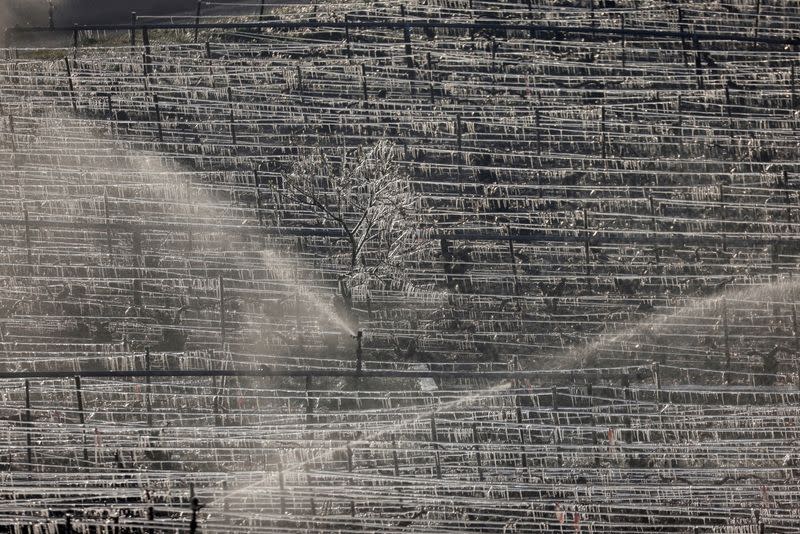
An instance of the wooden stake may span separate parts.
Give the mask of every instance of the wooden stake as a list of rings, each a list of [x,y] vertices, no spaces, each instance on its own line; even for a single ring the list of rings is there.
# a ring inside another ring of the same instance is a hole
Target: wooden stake
[[[363,353],[362,346],[363,332],[358,330],[356,337],[357,344],[356,347],[356,378],[358,381],[363,370]]]
[[[800,329],[798,329],[797,306],[795,303],[792,308],[792,316],[795,359],[795,367],[797,375],[797,389],[800,390]]]
[[[344,26],[346,45],[346,55],[348,59],[352,57],[351,46],[351,41],[349,27],[349,15],[345,14],[344,17]]]
[[[315,404],[315,399],[311,396],[312,378],[309,374],[305,378],[305,384],[306,406],[306,424],[310,424],[312,421],[312,416],[314,412]]]
[[[145,378],[145,397],[147,420],[147,426],[151,428],[153,425],[153,420],[151,396],[151,378],[149,374],[151,370],[151,365],[150,348],[146,346],[145,353],[145,370],[149,373]]]
[[[685,68],[689,69],[688,55],[685,32],[686,34],[686,28],[683,22],[682,8],[677,8],[677,16],[679,31],[681,34],[681,47],[683,60]]]
[[[224,279],[222,275],[219,275],[218,280],[218,299],[220,311],[219,322],[221,345],[222,350],[225,351],[226,333],[226,322],[225,318],[226,314],[225,301],[225,294]]]
[[[364,102],[368,101],[368,88],[367,84],[366,75],[365,65],[363,63],[360,65],[361,73],[361,78],[363,98]]]
[[[14,167],[16,170],[16,157],[17,147],[15,131],[15,121],[13,115],[9,115],[9,126],[11,142],[12,156],[14,159]]]
[[[32,472],[33,468],[32,436],[32,418],[31,411],[30,388],[29,380],[25,380],[24,384],[25,388],[25,415],[26,437],[27,463],[27,470]]]
[[[31,236],[31,231],[29,218],[29,214],[27,208],[24,208],[23,210],[25,229],[25,239],[27,255],[27,263],[29,266],[33,263],[32,259]]]
[[[601,135],[601,157],[604,161],[607,156],[607,147],[606,124],[606,113],[605,106],[601,105],[600,109],[601,113],[600,121]]]
[[[254,179],[254,184],[256,203],[256,214],[259,225],[263,224],[262,203],[262,199],[260,187],[260,177],[257,169],[253,169]]]
[[[482,465],[482,458],[480,450],[480,441],[476,423],[472,423],[472,430],[475,453],[476,463],[478,475],[480,481],[484,481],[484,475]]]
[[[229,105],[229,124],[231,140],[233,145],[237,145],[237,138],[235,126],[234,104],[231,87],[227,87],[227,97]]]
[[[591,272],[590,251],[591,239],[588,231],[589,225],[589,212],[585,207],[583,210],[584,244],[585,272],[587,280],[587,286],[591,286]]]
[[[621,48],[621,65],[624,70],[626,63],[626,56],[625,51],[626,46],[625,27],[625,14],[620,12]]]
[[[393,467],[394,477],[400,477],[399,462],[397,451],[397,446],[396,439],[394,436],[392,439],[392,447]]]
[[[156,122],[159,142],[163,143],[164,141],[162,124],[160,107],[159,98],[155,91],[152,95],[154,110],[156,117]]]
[[[695,62],[696,80],[697,89],[702,90],[704,89],[703,75],[702,66],[702,62],[700,52],[700,47],[699,40],[696,34],[694,32],[692,35],[692,41],[695,58]]]
[[[286,508],[285,485],[285,479],[283,467],[283,463],[279,461],[277,466],[278,470],[278,476],[280,495],[280,514],[283,515],[286,513]]]
[[[515,296],[520,296],[520,291],[515,255],[514,244],[512,233],[510,225],[506,225],[508,237],[509,256],[509,260],[511,264],[513,279],[513,291]]]
[[[211,385],[212,383],[212,413],[214,414],[215,426],[219,427],[223,424],[222,418],[220,414],[219,397],[221,392],[217,385],[217,376],[212,376]]]
[[[731,365],[731,354],[729,338],[728,310],[727,307],[727,300],[724,296],[721,301],[722,311],[724,345],[725,357],[725,367],[726,373],[730,371]]]
[[[462,147],[462,128],[461,115],[459,112],[456,116],[456,125],[457,147],[458,159],[459,165],[464,165],[464,159]]]
[[[435,467],[435,472],[437,480],[442,478],[441,466],[440,463],[439,454],[438,435],[436,423],[436,418],[435,412],[431,414],[430,425],[430,436],[432,447],[434,451]]]
[[[727,252],[727,240],[725,232],[726,228],[726,214],[725,193],[724,184],[720,184],[718,187],[719,203],[719,213],[723,228],[722,229],[723,231],[721,235],[722,243],[722,250]]]
[[[131,26],[130,41],[131,47],[136,47],[136,32],[137,16],[137,12],[131,12]]]
[[[431,53],[427,51],[426,55],[426,59],[429,81],[429,89],[430,103],[435,104],[434,78],[433,66],[432,65]]]
[[[202,0],[197,0],[196,13],[195,21],[194,36],[194,43],[198,42],[199,27],[203,2]]]
[[[74,112],[77,112],[77,103],[76,99],[74,86],[69,58],[65,57],[64,60],[66,68],[66,72],[69,90],[70,99]]]
[[[522,428],[523,422],[522,410],[520,400],[518,395],[515,395],[516,413],[516,420],[519,427],[518,432],[520,443],[520,455],[521,467],[526,470],[528,466],[527,461],[527,455],[525,452],[525,436],[524,432]]]
[[[407,23],[405,5],[400,5],[400,16],[403,20],[403,34],[405,59],[407,70],[407,76],[409,81],[413,82],[416,76],[411,39],[411,28]],[[413,83],[411,85],[411,94],[414,95],[414,88]]]
[[[761,0],[756,0],[755,12],[754,31],[754,39],[758,39],[759,35],[760,26],[761,4]],[[755,50],[758,44],[757,41],[753,41],[752,46]]]
[[[107,190],[108,189],[104,188],[103,203],[104,201],[104,214],[106,230],[106,235],[107,247],[108,253],[110,257],[113,255],[112,238],[110,223],[110,214]]]
[[[84,465],[88,464],[88,451],[86,447],[85,426],[85,420],[83,398],[81,386],[81,380],[80,376],[74,376],[75,386],[75,392],[79,423],[83,430],[83,457]]]

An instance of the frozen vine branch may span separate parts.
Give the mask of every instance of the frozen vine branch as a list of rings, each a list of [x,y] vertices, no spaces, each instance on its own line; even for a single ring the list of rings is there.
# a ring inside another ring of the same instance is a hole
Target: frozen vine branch
[[[413,250],[416,222],[415,210],[416,202],[409,180],[396,158],[396,145],[383,139],[372,146],[343,152],[338,159],[319,147],[296,161],[283,180],[285,191],[293,200],[316,213],[324,223],[341,229],[347,241],[349,274],[360,284],[374,277],[385,280],[387,276],[396,277],[401,271],[401,263],[404,255]]]

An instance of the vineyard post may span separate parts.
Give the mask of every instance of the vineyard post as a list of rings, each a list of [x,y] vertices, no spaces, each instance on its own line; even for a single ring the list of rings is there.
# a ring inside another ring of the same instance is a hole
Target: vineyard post
[[[88,451],[86,447],[86,441],[85,418],[81,380],[80,376],[74,376],[75,389],[75,393],[79,425],[81,426],[83,435],[83,459],[84,465],[88,465]]]
[[[24,384],[25,394],[25,416],[26,438],[27,464],[27,470],[32,472],[33,468],[32,434],[32,418],[31,411],[30,388],[30,384],[29,380],[25,380]]]
[[[727,300],[724,296],[721,301],[721,309],[723,328],[723,335],[725,359],[725,381],[727,382],[728,379],[727,374],[730,370],[731,366],[731,353],[729,335],[729,324],[728,313]]]
[[[604,105],[600,105],[600,120],[601,142],[601,157],[604,161],[607,156],[607,145],[606,122],[606,110]]]
[[[460,165],[464,163],[462,148],[462,128],[461,115],[459,112],[456,116],[456,125],[457,147],[457,157]]]
[[[429,83],[429,89],[430,103],[433,104],[435,103],[434,80],[434,75],[432,63],[431,53],[427,51],[426,56],[426,60],[428,73]]]
[[[134,262],[135,276],[133,282],[133,305],[137,307],[142,306],[142,298],[141,294],[142,290],[142,273],[141,271],[144,264],[142,253],[142,239],[140,227],[134,227],[132,235],[132,251],[134,258]]]
[[[106,229],[106,241],[108,252],[109,257],[112,257],[113,253],[112,240],[112,236],[110,224],[110,213],[108,197],[107,191],[107,187],[104,187],[103,204],[104,202],[104,217]]]
[[[450,244],[448,240],[443,237],[440,241],[440,247],[442,259],[442,266],[445,276],[446,284],[448,288],[453,288],[452,266],[451,262],[452,256],[450,249]]]
[[[591,431],[591,435],[593,450],[592,457],[594,466],[599,465],[599,458],[596,454],[596,449],[598,442],[596,428],[596,423],[593,392],[593,384],[590,383],[586,384],[589,407]]]
[[[474,9],[473,0],[469,0],[469,4],[468,8],[470,13],[470,19],[471,23],[469,30],[469,37],[472,42],[475,38],[475,30],[474,25],[476,22],[476,18]]]
[[[692,32],[692,44],[694,52],[695,60],[695,65],[696,83],[698,91],[704,89],[702,63],[699,40],[696,33]]]
[[[68,56],[64,58],[66,69],[66,74],[68,83],[69,93],[70,98],[72,106],[74,112],[77,112],[77,102],[76,100],[74,84],[72,76],[72,72]]]
[[[591,239],[589,231],[589,211],[584,207],[583,212],[584,245],[584,256],[586,280],[587,287],[591,287],[591,263],[590,259],[591,245]]]
[[[198,511],[202,508],[197,497],[193,495],[190,500],[191,518],[190,517],[189,530],[190,534],[196,534],[198,525],[197,518]]]
[[[33,263],[32,259],[31,236],[31,231],[29,217],[29,213],[27,208],[23,208],[24,224],[24,231],[26,247],[27,258],[27,262],[29,266]]]
[[[800,390],[800,330],[798,329],[797,306],[795,303],[792,308],[792,316],[793,334],[795,358],[795,368],[797,375],[797,389]]]
[[[682,107],[682,100],[681,93],[677,95],[676,107],[678,134],[678,142],[679,148],[682,153],[683,145],[683,130]]]
[[[761,11],[761,0],[756,0],[755,10],[754,25],[754,40],[751,47],[755,50],[757,46],[757,40],[759,36],[760,25]]]
[[[518,276],[512,231],[510,225],[506,225],[508,237],[509,259],[511,265],[513,278],[513,291],[515,296],[520,296],[520,286]]]
[[[145,400],[147,424],[148,428],[152,428],[153,424],[152,404],[151,395],[151,379],[150,375],[151,367],[151,361],[150,348],[146,346],[144,363],[145,365],[145,369],[148,373],[145,378]]]
[[[203,5],[203,0],[197,0],[196,12],[193,43],[197,43],[198,41],[199,27],[201,16],[202,9]]]
[[[313,417],[314,410],[315,406],[315,400],[311,394],[312,382],[312,378],[309,374],[305,378],[305,385],[306,407],[306,425],[311,424]]]
[[[280,505],[280,514],[283,516],[286,512],[285,480],[284,470],[282,461],[279,461],[277,466],[280,495],[279,501]]]
[[[259,18],[259,22],[263,21],[264,20],[265,8],[266,0],[260,0]],[[316,9],[316,4],[314,7],[315,11]]]
[[[313,478],[310,473],[310,467],[307,461],[304,464],[304,470],[306,478],[306,486],[313,487]],[[309,515],[316,516],[317,513],[316,508],[316,503],[313,494],[315,493],[311,492],[309,499]]]
[[[80,31],[77,24],[73,24],[73,53],[76,58],[77,56],[77,52],[79,47],[80,35]]]
[[[724,184],[719,184],[718,188],[719,204],[719,216],[722,222],[722,226],[723,232],[721,235],[722,243],[722,250],[727,252],[727,240],[725,232],[727,226],[726,221],[726,215],[725,192]]]
[[[353,456],[353,452],[349,440],[346,446],[347,468],[348,473],[352,474],[354,469]],[[350,507],[351,517],[355,517],[356,513],[355,504],[354,500],[350,499]],[[350,483],[352,483],[352,479],[350,479]]]
[[[430,422],[430,435],[431,445],[434,451],[435,469],[436,478],[441,480],[442,476],[439,449],[439,441],[436,420],[436,416],[435,412],[432,412]]]
[[[225,301],[225,289],[223,276],[220,274],[218,277],[218,300],[220,312],[219,321],[219,325],[221,345],[222,350],[224,351],[226,339],[226,325],[225,318],[226,314]]]
[[[400,16],[403,22],[403,29],[404,51],[408,77],[410,81],[413,81],[415,74],[414,70],[415,66],[413,58],[413,53],[411,41],[411,28],[406,18],[406,9],[404,4],[400,4]],[[413,93],[413,83],[412,85],[412,95]]]
[[[784,188],[784,200],[787,207],[786,210],[786,222],[791,224],[792,220],[792,209],[790,195],[789,191],[788,172],[784,169],[782,172],[782,185],[780,186]]]
[[[363,370],[363,353],[362,346],[363,332],[359,330],[356,335],[356,367],[355,365],[356,378],[357,382],[360,378]]]
[[[220,414],[219,397],[221,393],[220,389],[217,384],[217,376],[211,376],[212,394],[212,412],[214,416],[215,426],[222,426],[223,421]],[[212,353],[213,356],[213,350]]]
[[[17,147],[15,131],[15,121],[13,115],[9,115],[9,130],[11,143],[12,157],[12,162],[14,170],[16,170],[16,157]]]
[[[476,465],[479,479],[482,483],[484,480],[484,475],[482,465],[482,458],[480,450],[480,445],[479,434],[477,428],[477,424],[473,422],[472,427],[472,433],[475,452]]]
[[[558,412],[559,408],[558,393],[558,387],[554,385],[551,388],[551,395],[553,416],[555,428],[554,429],[554,442],[556,445],[557,463],[559,468],[563,466],[563,458],[561,453],[560,440],[560,418]]]
[[[527,455],[525,451],[525,434],[523,428],[524,423],[523,419],[521,402],[518,394],[514,397],[516,408],[516,420],[518,427],[518,433],[520,444],[520,455],[521,467],[526,470],[528,468]]]
[[[352,58],[351,45],[351,40],[349,26],[349,15],[345,13],[344,18],[344,27],[346,46],[346,54],[348,58]]]
[[[164,141],[162,122],[160,106],[158,94],[153,92],[152,96],[155,114],[156,116],[156,121],[158,138],[160,143],[163,143]]]
[[[263,216],[262,211],[263,207],[260,186],[260,178],[258,170],[254,168],[253,172],[254,180],[254,188],[256,204],[256,215],[259,225],[263,224]]]
[[[131,12],[131,22],[130,39],[130,43],[131,47],[136,47],[136,36],[137,12]]]
[[[686,27],[683,22],[683,15],[682,10],[679,6],[677,9],[677,14],[678,28],[681,35],[681,47],[684,66],[687,70],[689,68],[687,46],[685,32],[686,34]]]
[[[533,9],[532,0],[527,0],[528,21],[532,24],[534,18],[533,13]],[[534,41],[536,32],[532,28],[529,32],[529,38]],[[592,6],[592,15],[593,13],[593,6],[594,0],[591,0]]]
[[[393,471],[395,477],[400,477],[399,460],[397,450],[397,445],[396,436],[392,435],[392,441],[391,439],[392,449]]]
[[[625,14],[620,12],[620,24],[621,46],[621,66],[623,70],[626,65],[626,49],[625,26]]]
[[[227,96],[229,111],[229,127],[230,131],[231,141],[233,145],[237,145],[237,137],[235,125],[234,103],[231,86],[227,86]]]
[[[368,87],[367,82],[365,65],[362,62],[360,66],[361,76],[361,83],[362,87],[363,99],[365,102],[368,101]]]

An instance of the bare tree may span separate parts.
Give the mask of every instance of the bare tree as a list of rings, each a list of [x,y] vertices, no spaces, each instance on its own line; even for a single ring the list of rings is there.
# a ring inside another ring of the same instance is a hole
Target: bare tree
[[[371,146],[343,152],[339,158],[333,157],[321,148],[316,148],[295,162],[290,172],[283,176],[284,193],[292,200],[311,209],[327,224],[341,229],[348,245],[350,275],[377,274],[383,269],[396,269],[404,253],[410,249],[416,222],[414,214],[415,198],[408,179],[396,158],[397,147],[390,142],[382,140]],[[368,253],[369,261],[364,257]]]

